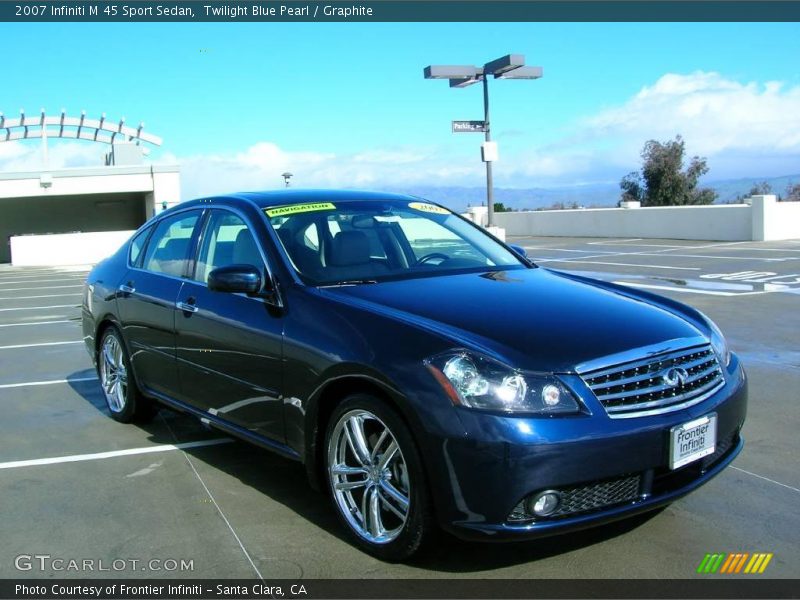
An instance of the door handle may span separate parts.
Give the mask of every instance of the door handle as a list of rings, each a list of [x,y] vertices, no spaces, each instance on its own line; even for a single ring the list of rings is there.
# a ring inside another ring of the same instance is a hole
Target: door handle
[[[194,299],[190,298],[187,302],[177,302],[176,307],[182,311],[192,313],[198,312],[198,307],[194,303]]]
[[[132,294],[135,292],[135,288],[131,286],[133,282],[128,282],[128,284],[121,284],[118,288],[119,291],[125,294]]]

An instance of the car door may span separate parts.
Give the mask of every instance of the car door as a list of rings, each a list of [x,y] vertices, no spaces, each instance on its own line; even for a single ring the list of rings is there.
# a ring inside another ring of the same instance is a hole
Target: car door
[[[262,274],[262,279],[268,276],[264,255],[260,250],[252,230],[242,216],[226,209],[212,209],[202,235],[193,277],[185,283],[179,294],[176,324],[178,369],[183,399],[198,408],[259,434],[284,443],[282,404],[280,396],[282,380],[282,347],[283,319],[281,313],[260,297],[250,297],[245,294],[210,291],[207,286],[208,275],[213,269],[234,264],[248,264],[256,267]]]
[[[179,392],[175,352],[175,304],[188,267],[188,260],[195,237],[195,230],[202,214],[202,210],[188,210],[166,217],[157,223],[143,253],[135,258],[118,288],[117,297],[117,308],[123,336],[127,343],[133,369],[139,385],[146,389],[173,397]]]

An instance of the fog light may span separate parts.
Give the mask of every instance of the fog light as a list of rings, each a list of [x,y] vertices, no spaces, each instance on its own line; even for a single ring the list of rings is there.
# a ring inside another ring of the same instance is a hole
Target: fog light
[[[532,497],[528,501],[528,510],[535,515],[541,517],[547,516],[552,514],[559,508],[561,501],[561,496],[557,491],[549,490],[538,494]]]

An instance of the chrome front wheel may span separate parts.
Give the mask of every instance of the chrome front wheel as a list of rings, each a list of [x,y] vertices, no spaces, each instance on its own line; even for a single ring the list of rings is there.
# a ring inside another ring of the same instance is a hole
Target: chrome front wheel
[[[414,554],[436,528],[425,476],[415,441],[408,426],[395,409],[379,398],[365,394],[356,394],[345,399],[336,407],[329,422],[325,440],[326,473],[333,504],[355,543],[370,554],[385,560],[402,560]]]

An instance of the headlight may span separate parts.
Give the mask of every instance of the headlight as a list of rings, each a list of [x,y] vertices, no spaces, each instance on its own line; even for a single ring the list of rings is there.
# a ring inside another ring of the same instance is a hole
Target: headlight
[[[730,364],[731,354],[726,340],[720,329],[718,327],[711,319],[704,315],[711,331],[710,341],[717,355],[719,361],[726,367]]]
[[[425,364],[455,404],[476,409],[547,415],[560,414],[573,414],[581,412],[580,406],[572,394],[556,377],[549,375],[524,375],[489,358],[466,352],[451,352],[426,360]]]

